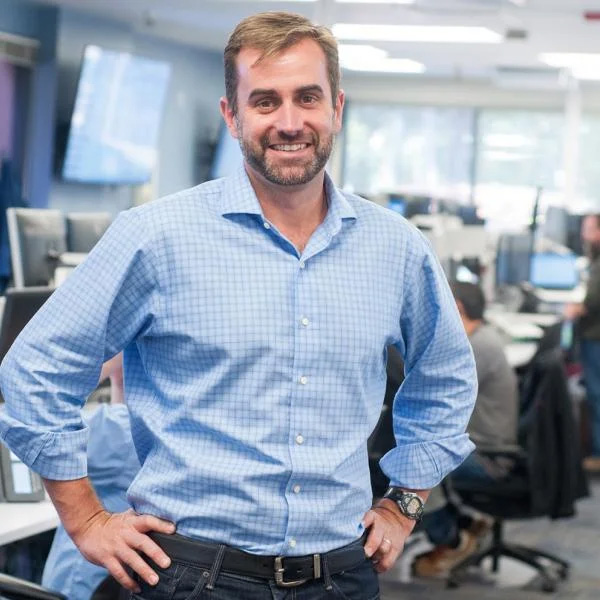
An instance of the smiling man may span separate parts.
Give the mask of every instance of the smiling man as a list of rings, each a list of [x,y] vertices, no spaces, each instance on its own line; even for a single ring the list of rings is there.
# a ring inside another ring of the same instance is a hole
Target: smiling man
[[[336,43],[329,30],[290,13],[264,13],[244,19],[234,31],[225,50],[226,97],[220,101],[223,118],[243,149],[244,163],[233,177],[212,181],[122,214],[83,263],[28,325],[5,359],[0,374],[6,409],[0,416],[0,435],[19,457],[42,475],[67,531],[86,558],[105,567],[140,599],[264,600],[270,598],[374,600],[379,597],[377,574],[391,568],[419,516],[429,489],[464,460],[474,447],[464,432],[477,391],[473,357],[447,282],[425,239],[399,215],[336,189],[324,169],[341,124],[343,105]],[[128,491],[129,511],[112,515],[104,509],[87,480],[85,457],[87,431],[79,410],[97,379],[103,361],[124,349],[125,388],[134,443],[142,468]],[[381,461],[393,487],[373,506],[366,446],[381,409],[386,380],[386,348],[393,343],[402,354],[407,375],[393,405],[396,446]]]

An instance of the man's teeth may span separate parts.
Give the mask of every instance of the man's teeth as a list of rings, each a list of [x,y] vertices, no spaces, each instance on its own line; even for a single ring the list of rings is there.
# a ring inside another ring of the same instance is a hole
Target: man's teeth
[[[297,151],[305,148],[309,145],[305,143],[303,144],[277,144],[272,146],[273,149],[280,151]]]

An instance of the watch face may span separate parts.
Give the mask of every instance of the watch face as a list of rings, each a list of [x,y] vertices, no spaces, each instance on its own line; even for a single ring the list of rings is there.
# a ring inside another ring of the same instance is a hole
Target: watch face
[[[407,511],[409,514],[413,514],[415,515],[419,513],[421,509],[421,503],[417,498],[413,497],[407,502],[406,507]]]

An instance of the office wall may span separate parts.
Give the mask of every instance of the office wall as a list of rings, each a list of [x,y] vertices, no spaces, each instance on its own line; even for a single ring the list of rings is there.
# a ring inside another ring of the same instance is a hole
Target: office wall
[[[10,157],[12,153],[12,139],[14,115],[15,74],[13,66],[5,62],[0,59],[0,160],[5,157]]]
[[[130,26],[80,13],[76,11],[63,9],[60,14],[57,55],[58,67],[57,123],[67,123],[72,109],[83,50],[86,44],[94,44],[112,49],[127,51],[155,59],[170,62],[172,70],[159,143],[159,162],[156,180],[149,195],[156,197],[195,185],[201,180],[202,170],[198,160],[208,141],[214,139],[220,122],[218,102],[223,90],[222,60],[220,54],[175,44],[153,37],[147,33],[133,30]],[[128,207],[136,200],[136,188],[122,186],[91,186],[62,182],[55,178],[52,185],[49,206],[66,210],[106,210],[115,213]]]
[[[55,7],[38,5],[21,0],[0,0],[0,31],[37,39],[40,43],[37,63],[31,74],[29,85],[30,101],[26,109],[29,110],[26,146],[28,150],[25,155],[25,162],[23,170],[23,191],[31,206],[45,206],[48,200],[51,183],[51,169],[54,139],[54,116],[56,80],[56,38],[58,11]],[[16,144],[22,145],[19,139]]]

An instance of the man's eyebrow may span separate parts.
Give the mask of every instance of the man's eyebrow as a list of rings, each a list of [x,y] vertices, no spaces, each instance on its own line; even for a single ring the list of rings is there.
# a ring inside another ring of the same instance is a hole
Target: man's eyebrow
[[[312,92],[316,92],[322,94],[324,94],[323,90],[321,86],[317,84],[312,84],[310,85],[304,86],[299,88],[296,92],[298,94],[302,94]]]
[[[275,96],[279,93],[274,89],[260,88],[256,88],[248,95],[248,100],[251,100],[257,97],[266,96]],[[320,85],[316,84],[310,84],[299,88],[293,92],[297,95],[313,92],[314,93],[324,94],[323,89]]]
[[[256,97],[261,96],[277,95],[277,93],[275,89],[256,88],[258,89],[251,90],[253,91],[249,94],[248,100],[250,100]]]

